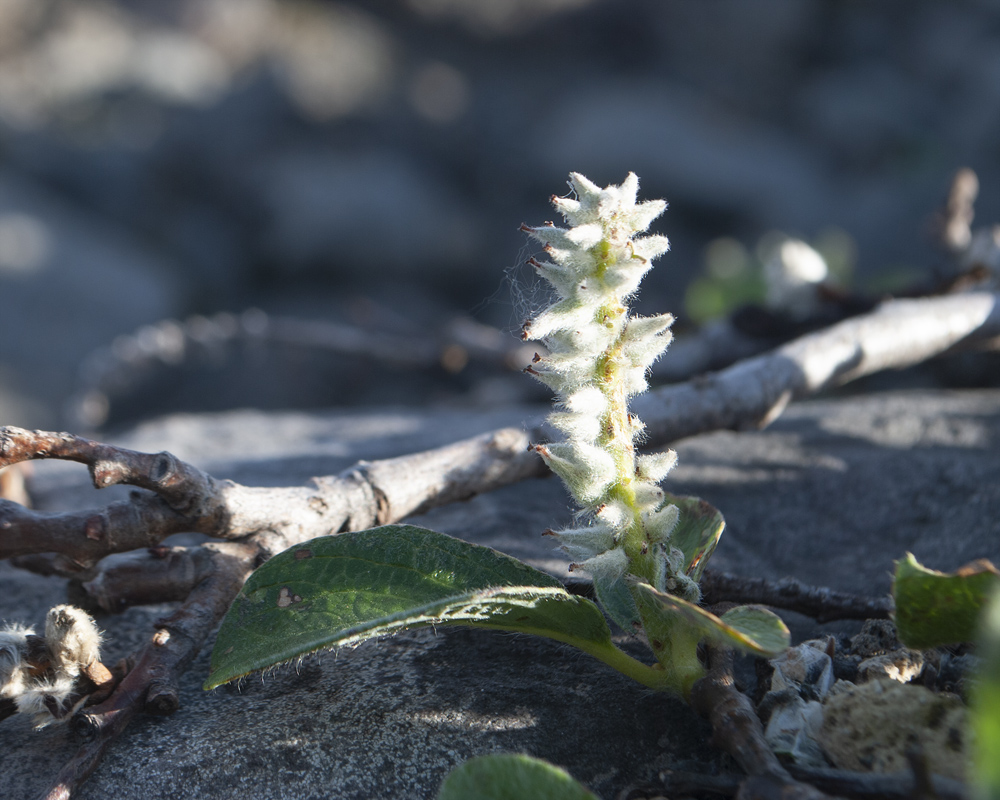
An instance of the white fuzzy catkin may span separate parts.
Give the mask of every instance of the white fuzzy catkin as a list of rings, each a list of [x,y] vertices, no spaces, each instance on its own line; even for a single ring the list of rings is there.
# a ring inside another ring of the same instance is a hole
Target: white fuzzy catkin
[[[23,691],[14,699],[18,712],[31,717],[34,727],[38,729],[69,718],[77,705],[82,703],[86,698],[80,696],[72,705],[68,702],[72,695],[76,684],[74,678],[64,677],[37,678],[28,682]]]
[[[50,610],[46,619],[44,640],[49,662],[47,668],[39,675],[32,675],[32,665],[28,663],[28,637],[34,635],[34,629],[15,624],[9,625],[0,631],[0,697],[13,700],[19,712],[31,717],[36,728],[44,727],[54,722],[68,719],[87,697],[76,695],[77,681],[82,671],[100,659],[101,635],[90,615],[75,606],[59,605]]]
[[[10,624],[0,631],[0,697],[13,699],[23,692],[28,678],[28,673],[24,663],[27,653],[27,637],[34,634],[34,629],[16,624]]]
[[[535,448],[562,479],[581,508],[580,519],[593,523],[596,535],[586,535],[580,527],[553,534],[583,569],[598,579],[613,581],[636,567],[636,558],[648,560],[643,572],[662,591],[669,586],[686,597],[697,597],[697,586],[677,569],[670,556],[670,535],[678,519],[675,507],[663,507],[663,494],[658,485],[676,461],[672,452],[635,457],[635,442],[644,427],[627,409],[628,398],[646,389],[647,370],[669,345],[672,316],[631,317],[627,303],[655,258],[669,249],[668,238],[658,235],[640,236],[667,207],[662,199],[637,203],[638,178],[631,172],[621,185],[601,188],[576,172],[569,178],[575,197],[551,199],[570,227],[547,225],[521,228],[542,244],[549,261],[530,260],[537,272],[553,286],[557,296],[552,305],[525,323],[522,338],[541,341],[549,354],[538,357],[528,371],[556,392],[556,409],[548,421],[565,435],[565,441]]]
[[[51,656],[53,669],[59,677],[75,678],[81,670],[99,659],[101,636],[92,617],[81,609],[70,605],[61,605],[50,609],[47,615],[45,627],[45,640]]]

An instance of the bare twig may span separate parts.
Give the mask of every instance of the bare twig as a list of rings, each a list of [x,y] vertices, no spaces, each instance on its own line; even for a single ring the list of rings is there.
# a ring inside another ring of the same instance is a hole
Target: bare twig
[[[56,552],[63,558],[44,562],[57,572],[80,575],[105,555],[154,546],[173,533],[192,531],[226,539],[239,539],[258,533],[262,543],[273,537],[272,555],[292,543],[343,530],[356,530],[387,523],[546,472],[543,462],[526,449],[530,440],[545,435],[540,431],[503,429],[444,447],[404,457],[361,463],[337,476],[316,479],[312,487],[256,488],[218,481],[166,453],[148,455],[63,434],[0,427],[0,466],[31,458],[60,458],[87,463],[97,488],[123,483],[151,490],[155,495],[134,493],[128,501],[114,503],[101,510],[55,514],[35,513],[10,502],[0,501],[0,557]]]
[[[887,299],[884,293],[875,295],[840,288],[832,284],[817,284],[817,296],[822,302],[809,317],[799,318],[788,313],[753,304],[738,307],[727,318],[707,323],[695,333],[679,337],[672,343],[669,358],[662,359],[653,366],[652,374],[655,379],[666,382],[679,382],[705,372],[721,370],[739,361],[764,353],[800,337],[828,328],[847,319],[870,313]],[[927,299],[977,289],[981,291],[990,271],[978,262],[958,266],[946,276],[931,280],[923,279],[893,293],[894,298]]]
[[[213,569],[212,551],[204,547],[159,547],[108,556],[97,565],[95,578],[83,584],[83,588],[93,603],[106,612],[116,613],[132,606],[185,600],[193,589],[209,576]]]
[[[750,700],[736,688],[733,676],[733,652],[727,648],[707,645],[709,673],[697,682],[692,689],[692,704],[699,713],[708,718],[712,726],[714,743],[732,756],[748,776],[740,786],[737,797],[747,800],[754,798],[765,800],[820,800],[828,796],[812,786],[796,781],[781,764],[764,738],[763,728]]]
[[[63,458],[89,464],[96,487],[125,483],[156,491],[157,496],[138,495],[100,511],[53,515],[36,514],[9,503],[0,503],[0,557],[55,551],[86,569],[106,554],[153,546],[173,532],[194,531],[235,540],[259,531],[299,529],[297,540],[387,522],[545,473],[540,460],[525,450],[529,441],[545,438],[545,430],[504,429],[423,453],[359,465],[336,477],[317,479],[315,487],[250,488],[215,480],[166,453],[148,456],[71,436],[0,428],[0,467],[34,458]],[[660,444],[712,429],[764,427],[778,416],[790,400],[881,370],[910,365],[959,345],[1000,335],[1000,300],[995,294],[983,293],[916,301],[894,301],[869,314],[801,338],[769,354],[744,361],[717,374],[656,390],[635,404],[646,425],[650,444]]]
[[[893,606],[891,597],[870,597],[835,591],[827,587],[809,586],[789,577],[776,581],[760,578],[749,578],[707,569],[703,575],[700,583],[704,602],[709,605],[727,601],[765,605],[797,612],[813,618],[818,622],[825,622],[841,619],[888,619]]]
[[[80,462],[88,465],[95,487],[102,488],[116,484],[127,484],[155,491],[155,495],[135,494],[126,502],[112,504],[99,511],[46,514],[30,511],[14,503],[0,501],[0,558],[37,553],[56,552],[84,567],[110,553],[154,545],[171,533],[187,530],[214,530],[225,526],[225,507],[220,503],[219,485],[212,477],[166,453],[146,454],[94,442],[71,435],[0,427],[0,466],[14,464],[31,459],[60,459]]]
[[[887,369],[898,369],[911,366],[960,346],[967,346],[1000,336],[1000,295],[986,292],[917,300],[896,300],[885,303],[870,314],[849,319],[820,332],[801,337],[769,353],[740,362],[720,372],[680,384],[658,388],[636,400],[634,410],[644,420],[650,442],[657,444],[712,430],[725,429],[741,430],[766,427],[780,415],[790,401]]]
[[[106,750],[140,711],[158,714],[172,714],[179,706],[178,680],[201,649],[205,640],[225,613],[231,601],[253,568],[257,549],[251,544],[221,543],[204,546],[214,553],[213,573],[193,591],[183,605],[167,618],[159,621],[155,633],[138,654],[134,666],[107,700],[77,716],[73,723],[88,740],[60,772],[51,788],[43,796],[44,800],[67,800],[95,769]]]

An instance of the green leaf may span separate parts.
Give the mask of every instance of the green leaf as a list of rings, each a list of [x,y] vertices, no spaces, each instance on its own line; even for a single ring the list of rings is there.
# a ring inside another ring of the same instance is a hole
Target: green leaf
[[[765,657],[772,657],[782,652],[789,646],[790,633],[780,617],[760,606],[741,606],[730,610],[719,617],[698,606],[673,595],[659,592],[648,584],[636,582],[632,586],[639,608],[648,614],[654,614],[666,620],[683,621],[687,627],[698,632],[699,637]]]
[[[680,512],[679,521],[671,536],[671,543],[682,551],[685,557],[685,573],[695,581],[699,581],[706,564],[716,547],[725,527],[725,521],[721,513],[710,504],[696,497],[672,495],[668,493],[665,497],[666,503],[677,506]]]
[[[772,657],[779,654],[788,648],[790,643],[790,632],[781,618],[762,606],[746,605],[731,609],[718,617],[729,629],[725,634],[724,642],[765,657]],[[736,632],[742,638],[742,643],[733,642],[733,635],[730,631]]]
[[[696,581],[700,579],[706,563],[714,550],[725,527],[725,522],[720,512],[708,503],[696,497],[674,495],[665,493],[665,505],[677,506],[679,513],[678,522],[671,536],[671,543],[682,551],[685,557],[685,573]],[[602,609],[624,632],[633,633],[643,625],[640,613],[628,584],[619,579],[608,580],[595,576],[593,582],[595,594]]]
[[[607,623],[594,602],[566,593],[558,580],[497,551],[414,526],[392,525],[384,527],[318,538],[280,553],[251,575],[225,617],[212,654],[211,673],[204,688],[212,688],[256,670],[267,668],[323,648],[357,644],[368,639],[420,626],[468,625],[540,635],[577,646],[647,685],[655,685],[658,672],[632,659],[612,645]]]
[[[567,772],[547,762],[524,755],[504,755],[479,756],[464,763],[451,772],[442,785],[437,800],[598,800],[598,798],[573,779]]]
[[[973,731],[974,749],[971,778],[972,798],[1000,798],[1000,587],[994,587],[983,614],[980,626],[977,651],[981,660],[970,703],[971,722]]]
[[[641,629],[641,620],[637,606],[627,583],[619,578],[609,580],[607,577],[594,576],[593,583],[596,598],[604,612],[626,633],[633,634]]]
[[[990,562],[983,559],[968,564],[953,573],[942,573],[922,567],[910,552],[897,562],[893,590],[895,605],[895,621],[900,641],[908,647],[920,649],[954,643],[971,641],[975,638],[979,614],[991,589],[1000,582],[1000,574]]]

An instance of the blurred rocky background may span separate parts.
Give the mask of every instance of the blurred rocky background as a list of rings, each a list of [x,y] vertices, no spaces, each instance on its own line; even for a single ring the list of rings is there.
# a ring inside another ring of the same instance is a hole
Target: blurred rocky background
[[[977,220],[1000,220],[1000,14],[990,0],[757,0],[369,0],[350,3],[313,0],[0,0],[0,422],[33,427],[108,428],[169,411],[433,403],[488,405],[530,398],[532,381],[504,379],[524,356],[511,334],[540,301],[525,260],[532,252],[517,226],[553,218],[546,200],[574,169],[604,186],[637,171],[645,198],[667,197],[671,208],[657,225],[674,243],[644,287],[642,306],[699,317],[688,288],[708,271],[743,270],[778,230],[811,243],[845,281],[874,290],[889,289],[941,269],[929,222],[958,166],[972,166],[980,178]]]

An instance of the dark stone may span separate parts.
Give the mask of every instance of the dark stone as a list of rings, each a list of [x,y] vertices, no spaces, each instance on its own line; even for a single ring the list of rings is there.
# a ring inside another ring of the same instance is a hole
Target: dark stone
[[[419,631],[321,656],[208,693],[199,688],[208,670],[208,651],[199,655],[181,684],[180,710],[168,719],[141,717],[113,747],[78,799],[160,797],[172,798],[433,797],[447,770],[475,754],[505,751],[528,752],[560,764],[606,799],[670,766],[716,772],[726,761],[710,746],[708,726],[678,699],[652,694],[585,655],[546,640],[463,629]],[[1000,391],[898,393],[793,405],[768,431],[706,434],[676,444],[681,461],[667,483],[674,492],[697,492],[723,510],[729,525],[711,565],[738,573],[778,578],[788,575],[836,589],[877,594],[888,591],[892,560],[910,549],[928,566],[948,570],[976,557],[1000,557]],[[218,475],[260,485],[297,484],[314,475],[336,472],[361,458],[379,458],[410,452],[532,417],[542,410],[525,408],[494,414],[383,411],[324,415],[235,413],[167,418],[135,428],[121,442],[148,451],[167,450]],[[535,480],[429,513],[414,522],[498,547],[560,573],[567,562],[537,534],[570,519],[569,498],[556,480]],[[34,732],[17,716],[0,723],[0,765],[9,797],[31,797],[43,789],[79,744],[66,725]],[[40,625],[48,607],[61,600],[66,581],[25,574],[3,563],[0,617]],[[39,506],[50,509],[103,502],[115,492],[94,493],[79,466],[43,464],[33,486]],[[167,608],[139,607],[99,621],[106,632],[109,664],[138,647]],[[790,614],[796,639],[831,629]],[[639,656],[640,645],[624,643]]]

